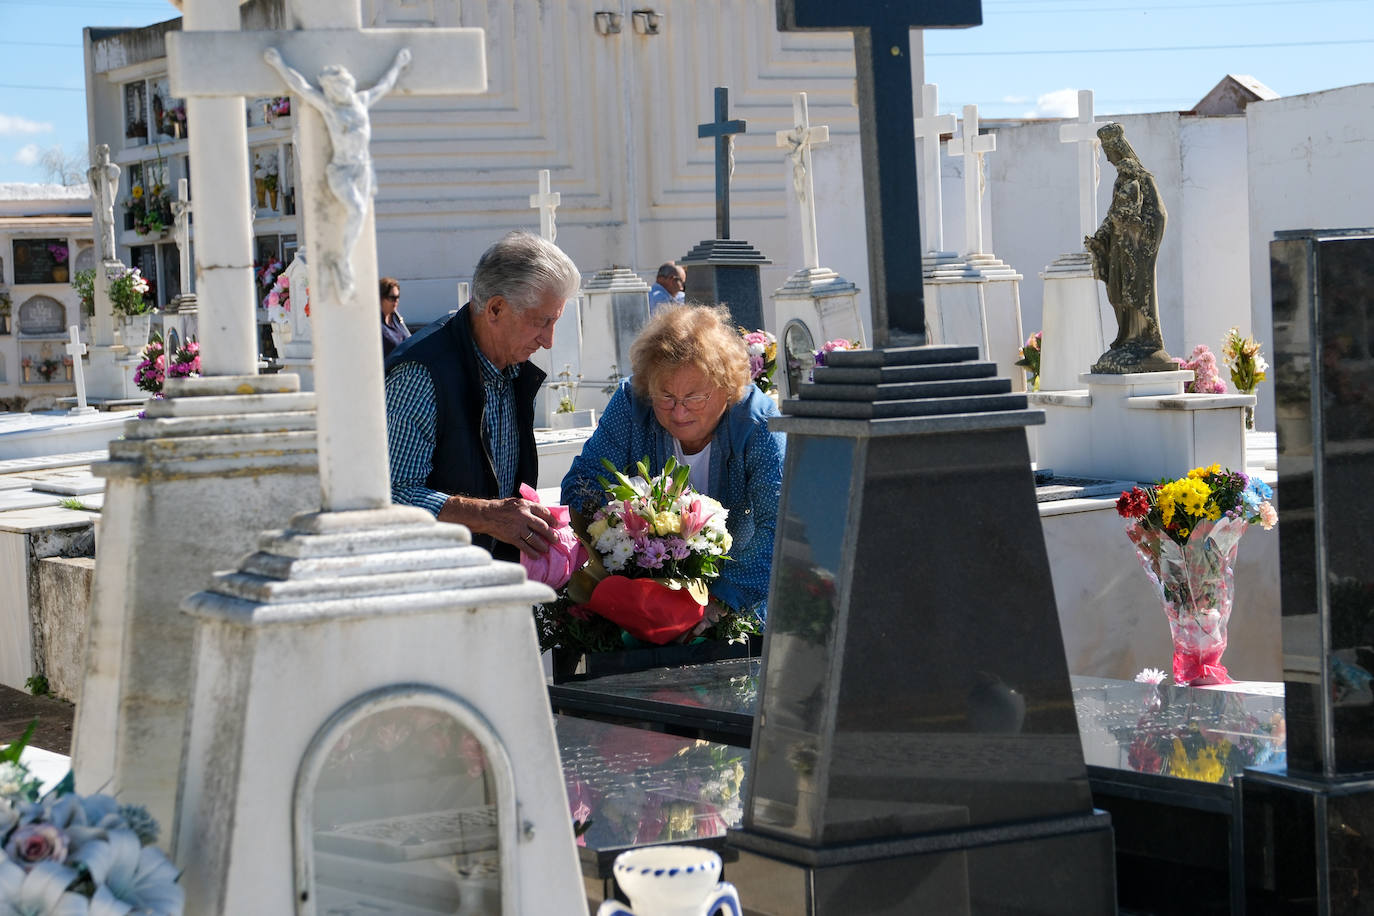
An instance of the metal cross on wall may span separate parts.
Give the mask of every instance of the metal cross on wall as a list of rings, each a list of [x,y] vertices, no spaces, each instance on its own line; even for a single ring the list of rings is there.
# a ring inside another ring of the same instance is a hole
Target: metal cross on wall
[[[870,277],[870,297],[875,347],[924,344],[925,328],[918,192],[913,129],[914,116],[910,30],[914,28],[962,28],[981,24],[981,0],[916,0],[896,4],[888,0],[776,0],[780,31],[843,30],[854,34]]]
[[[746,122],[740,119],[728,120],[728,88],[716,87],[714,91],[714,121],[698,125],[698,138],[715,138],[716,224],[716,237],[720,239],[730,239],[729,187],[733,171],[733,135],[746,133]]]

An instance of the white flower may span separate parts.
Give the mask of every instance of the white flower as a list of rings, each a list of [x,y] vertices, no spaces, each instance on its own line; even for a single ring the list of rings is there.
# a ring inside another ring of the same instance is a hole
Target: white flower
[[[79,874],[74,870],[52,862],[39,862],[28,873],[6,858],[0,858],[0,916],[88,916],[89,904],[86,898],[66,890]]]
[[[1150,667],[1146,667],[1135,676],[1134,680],[1138,683],[1157,685],[1161,684],[1167,677],[1166,673],[1162,670]]]
[[[77,858],[87,866],[96,884],[106,886],[118,900],[131,905],[143,916],[180,916],[184,907],[184,891],[176,882],[179,874],[176,868],[158,848],[141,844],[136,834],[126,829],[109,830],[107,839],[87,844]]]
[[[634,551],[633,541],[626,539],[615,544],[603,561],[608,570],[615,571],[622,569],[633,555]]]

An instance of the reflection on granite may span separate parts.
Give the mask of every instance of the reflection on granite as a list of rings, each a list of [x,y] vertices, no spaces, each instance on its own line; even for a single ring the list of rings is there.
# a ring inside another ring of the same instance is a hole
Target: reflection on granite
[[[1147,684],[1074,676],[1074,696],[1085,760],[1089,765],[1228,785],[1246,767],[1282,765],[1286,757],[1283,696],[1250,694],[1234,691]]]
[[[1070,677],[1083,757],[1087,765],[1229,785],[1242,768],[1281,765],[1286,757],[1283,685],[1255,685],[1253,689],[1193,688],[1074,676]],[[930,778],[946,781],[949,789],[983,771],[1023,770],[1033,763],[1024,753],[1024,735],[896,735],[880,732],[853,732],[834,757],[835,774],[855,798],[900,801],[907,767],[915,760]],[[575,685],[582,694],[601,698],[603,712],[642,716],[647,721],[688,721],[694,712],[709,720],[726,715],[753,717],[760,659],[739,659],[677,669],[664,669],[598,678]],[[1074,766],[1075,749],[1065,745],[1060,761],[1043,751],[1034,765],[1045,771],[1029,778],[1047,779]]]
[[[566,716],[554,717],[572,818],[588,826],[577,842],[596,856],[608,875],[613,854],[627,847],[674,842],[724,841],[725,829],[739,825],[742,814],[741,791],[750,754],[746,749]]]

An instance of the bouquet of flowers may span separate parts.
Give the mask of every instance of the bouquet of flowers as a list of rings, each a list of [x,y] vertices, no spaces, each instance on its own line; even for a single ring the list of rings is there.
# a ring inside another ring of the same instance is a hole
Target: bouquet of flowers
[[[281,260],[270,254],[267,258],[254,262],[255,278],[257,283],[264,296],[268,295],[274,287],[274,283],[286,267]]]
[[[281,272],[274,278],[264,301],[264,307],[269,311],[269,320],[274,323],[289,323],[289,315],[292,305],[290,278],[285,272]],[[302,296],[304,313],[306,317],[310,317],[309,290],[307,286]]]
[[[777,342],[774,335],[762,329],[749,332],[739,327],[739,331],[744,340],[748,350],[751,376],[754,383],[762,392],[769,393],[776,390],[772,377],[776,368]]]
[[[1224,394],[1227,389],[1224,381],[1219,376],[1215,356],[1205,344],[1199,344],[1194,349],[1189,359],[1176,359],[1181,369],[1194,371],[1195,375],[1194,380],[1186,384],[1185,389],[1188,393]]]
[[[542,649],[559,648],[606,652],[635,645],[635,640],[661,646],[683,636],[703,621],[709,599],[708,584],[719,576],[733,541],[725,525],[728,513],[718,502],[691,489],[687,483],[690,469],[669,458],[662,474],[651,476],[646,459],[637,463],[637,475],[631,478],[608,462],[603,462],[614,479],[600,478],[609,501],[594,513],[584,535],[591,549],[588,565],[574,572],[558,601],[535,609]],[[707,639],[741,640],[759,629],[752,616],[725,611],[703,635]]]
[[[1230,372],[1231,378],[1238,391],[1247,394],[1253,394],[1259,383],[1265,380],[1268,365],[1260,352],[1260,344],[1251,337],[1242,337],[1237,327],[1233,327],[1228,330],[1223,343],[1223,359]],[[1247,429],[1254,429],[1254,407],[1247,407],[1245,416]]]
[[[126,268],[119,276],[110,281],[109,292],[113,311],[118,315],[135,316],[151,310],[152,304],[144,297],[150,292],[151,286],[148,280],[143,277],[139,268]]]
[[[1162,599],[1174,642],[1173,674],[1175,682],[1183,686],[1231,682],[1220,659],[1227,645],[1226,630],[1234,598],[1233,568],[1240,540],[1249,524],[1257,521],[1268,531],[1277,522],[1277,514],[1271,502],[1272,490],[1262,480],[1215,465],[1191,469],[1186,477],[1124,492],[1116,504],[1120,515],[1131,520],[1126,530],[1139,559]]]
[[[814,367],[825,367],[826,359],[828,354],[837,350],[853,350],[862,349],[862,341],[837,338],[823,343],[821,348],[813,353]]]
[[[1030,335],[1023,346],[1019,351],[1019,359],[1013,364],[1026,368],[1030,376],[1029,380],[1032,390],[1039,390],[1042,346],[1042,331],[1037,331]]]
[[[180,872],[154,844],[159,826],[143,807],[123,805],[108,795],[79,796],[68,789],[66,780],[40,801],[38,784],[19,757],[33,730],[32,725],[21,740],[0,753],[0,913],[81,916],[88,913],[116,916],[131,913],[150,916],[180,916],[184,908],[184,891],[177,883]]]
[[[135,371],[134,380],[138,387],[155,395],[161,395],[166,377],[178,378],[199,376],[201,367],[198,342],[191,340],[173,352],[170,366],[167,362],[164,343],[160,335],[155,334],[142,351],[141,360]]]
[[[60,243],[50,243],[47,247],[53,259],[54,263],[59,265],[63,264],[67,261],[69,254],[69,250],[67,245]]]

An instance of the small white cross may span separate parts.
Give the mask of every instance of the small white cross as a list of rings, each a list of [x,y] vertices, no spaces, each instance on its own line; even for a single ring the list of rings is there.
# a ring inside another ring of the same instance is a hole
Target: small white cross
[[[189,240],[189,224],[192,207],[189,199],[187,179],[183,178],[178,180],[177,198],[171,202],[174,219],[174,238],[178,249],[181,291],[183,295],[190,293],[192,276]]]
[[[914,120],[916,138],[921,144],[919,188],[922,193],[922,222],[921,235],[927,251],[938,254],[944,248],[941,187],[940,139],[943,134],[954,134],[958,119],[952,114],[938,115],[938,88],[936,84],[923,84],[920,113]]]
[[[809,269],[819,268],[819,262],[811,155],[812,148],[829,142],[829,128],[825,125],[810,126],[806,92],[798,92],[793,95],[794,126],[790,131],[776,131],[776,146],[789,149],[788,156],[793,162],[793,187],[800,206],[803,235],[804,266]]]
[[[950,155],[962,155],[964,162],[965,219],[965,255],[982,253],[982,215],[981,208],[982,186],[982,155],[996,150],[995,136],[990,134],[979,136],[977,105],[965,105],[959,134],[947,142]]]
[[[82,361],[82,357],[87,351],[86,345],[79,340],[79,328],[73,324],[69,329],[69,341],[64,347],[65,352],[71,357],[73,368],[73,378],[75,382],[77,397],[77,405],[68,412],[74,414],[94,413],[95,409],[88,406]]]
[[[1096,196],[1099,177],[1097,156],[1100,143],[1096,131],[1107,122],[1093,121],[1093,90],[1078,90],[1078,119],[1060,125],[1060,143],[1077,143],[1078,167],[1080,237],[1090,236],[1096,231],[1098,222]]]
[[[551,243],[556,240],[556,231],[555,212],[561,201],[561,193],[551,191],[550,170],[544,169],[539,171],[539,192],[529,196],[529,207],[540,210],[540,233],[543,238]]]

